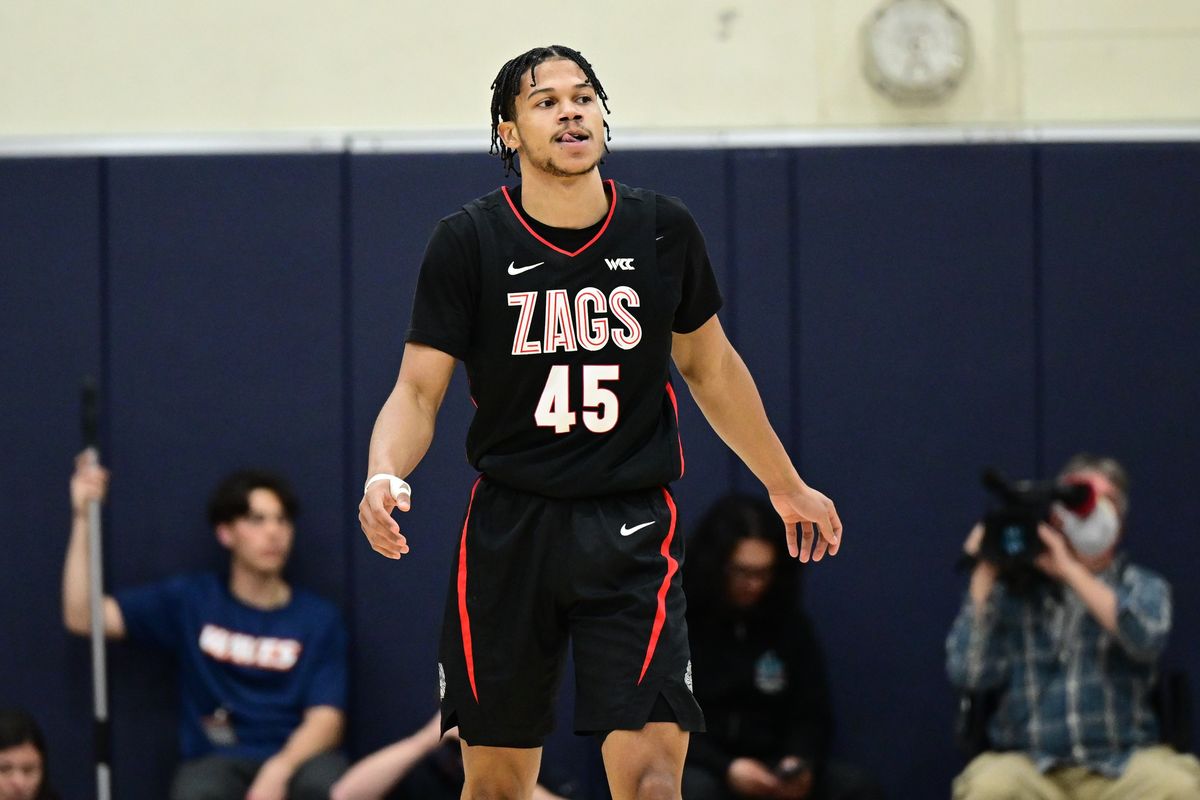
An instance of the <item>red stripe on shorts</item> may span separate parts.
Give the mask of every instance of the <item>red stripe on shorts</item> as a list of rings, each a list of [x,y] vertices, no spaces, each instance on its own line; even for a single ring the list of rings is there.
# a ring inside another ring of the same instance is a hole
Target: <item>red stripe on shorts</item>
[[[467,550],[466,539],[471,510],[476,490],[482,478],[480,476],[472,487],[470,498],[461,536],[457,580],[458,602],[463,647],[467,672],[473,695],[477,703],[479,702],[474,673],[473,650],[466,594],[467,578]]]
[[[675,531],[677,515],[676,507],[669,492],[664,487],[662,490],[671,514],[669,530],[661,545],[660,552],[667,562],[667,571],[657,595],[657,609],[643,666],[638,681],[638,686],[642,682],[654,654],[660,634],[666,618],[665,598],[670,586],[671,579],[678,569],[678,562],[670,554],[669,548]]]
[[[679,477],[682,478],[684,471],[684,459],[681,432],[679,422],[679,416],[677,400],[673,388],[672,384],[668,381],[666,385],[666,390],[674,410],[677,427],[677,438],[679,446],[679,452],[681,465],[681,469]]]

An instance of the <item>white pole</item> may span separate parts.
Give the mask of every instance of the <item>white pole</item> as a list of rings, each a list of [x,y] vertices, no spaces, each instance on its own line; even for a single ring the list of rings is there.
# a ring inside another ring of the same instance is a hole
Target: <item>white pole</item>
[[[108,697],[106,662],[101,503],[97,500],[91,500],[88,507],[90,637],[93,686],[94,730],[97,800],[111,800],[111,782]],[[93,464],[99,464],[99,454],[97,444],[98,434],[97,391],[93,381],[85,380],[83,391],[82,426],[87,455]]]

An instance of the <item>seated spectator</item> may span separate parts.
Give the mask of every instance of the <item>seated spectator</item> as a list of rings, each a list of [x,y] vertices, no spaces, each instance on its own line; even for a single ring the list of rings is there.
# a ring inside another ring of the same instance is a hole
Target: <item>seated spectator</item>
[[[1051,525],[1041,524],[1038,533],[1045,547],[1034,564],[1049,580],[1034,582],[1022,591],[999,580],[996,567],[983,559],[976,562],[964,602],[947,639],[947,668],[951,682],[965,692],[995,691],[998,704],[987,726],[992,751],[979,754],[953,782],[953,797],[961,800],[987,798],[1139,798],[1200,798],[1200,762],[1162,745],[1149,696],[1171,625],[1171,589],[1162,577],[1125,559],[1117,550],[1124,536],[1129,500],[1127,473],[1116,460],[1080,454],[1070,459],[1058,477],[1065,482],[1091,484],[1097,500],[1087,514],[1056,508]],[[976,525],[963,547],[970,556],[978,554],[985,528]]]
[[[31,716],[21,710],[0,710],[0,800],[57,800],[58,795],[50,788],[48,775],[46,749],[43,735]]]
[[[292,547],[297,504],[291,490],[276,475],[239,471],[219,483],[209,504],[209,519],[218,540],[230,553],[228,574],[185,574],[104,597],[103,613],[106,636],[164,647],[176,655],[180,671],[180,740],[183,758],[170,791],[171,800],[230,798],[257,800],[327,798],[331,786],[345,768],[345,758],[335,751],[343,732],[347,665],[347,637],[339,613],[330,603],[285,581],[283,571]],[[109,474],[84,454],[79,457],[71,483],[73,520],[63,577],[63,612],[67,629],[82,636],[90,632],[87,505],[104,498]]]
[[[799,600],[800,565],[787,554],[784,525],[767,501],[741,494],[718,500],[688,542],[684,581],[689,604],[687,622],[692,650],[694,693],[705,713],[707,732],[691,737],[683,779],[683,796],[689,800],[731,800],[735,798],[775,798],[791,800],[852,800],[882,797],[879,789],[859,771],[828,759],[832,721],[822,656],[815,634]]]
[[[457,728],[451,728],[443,738],[440,732],[440,714],[435,714],[425,726],[410,736],[371,754],[355,764],[335,785],[330,800],[458,800],[462,794],[464,778]],[[533,800],[564,800],[563,796],[550,791],[542,783],[550,783],[563,792],[569,792],[574,788],[549,777],[545,765],[534,791]]]

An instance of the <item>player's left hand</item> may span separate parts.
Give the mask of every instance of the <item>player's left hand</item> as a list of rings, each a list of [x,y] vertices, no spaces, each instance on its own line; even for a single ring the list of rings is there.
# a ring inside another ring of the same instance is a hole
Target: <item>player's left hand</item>
[[[770,499],[775,509],[785,523],[789,554],[802,562],[822,560],[827,551],[830,556],[836,555],[839,549],[843,531],[843,526],[832,501],[822,493],[804,484],[800,490],[786,493],[770,493]],[[801,529],[801,539],[797,541],[797,525]]]
[[[1069,546],[1064,535],[1045,523],[1039,523],[1038,531],[1039,537],[1046,546],[1046,550],[1035,558],[1035,566],[1048,576],[1059,581],[1065,581],[1067,572],[1079,563],[1074,553]]]
[[[271,758],[264,762],[257,773],[254,781],[245,795],[245,800],[286,800],[287,794],[287,787],[293,772],[287,764],[276,758]]]

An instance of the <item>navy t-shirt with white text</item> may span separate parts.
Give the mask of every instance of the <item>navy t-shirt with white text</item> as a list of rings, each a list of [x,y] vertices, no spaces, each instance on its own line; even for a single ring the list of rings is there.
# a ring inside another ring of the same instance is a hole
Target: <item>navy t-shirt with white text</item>
[[[212,572],[177,576],[156,583],[115,593],[130,640],[171,650],[178,659],[180,674],[180,745],[184,759],[216,753],[237,757],[265,759],[279,751],[302,721],[305,710],[317,706],[345,707],[347,675],[347,635],[339,613],[332,604],[305,590],[293,588],[291,600],[279,609],[263,610],[242,603],[232,595],[225,580]]]

